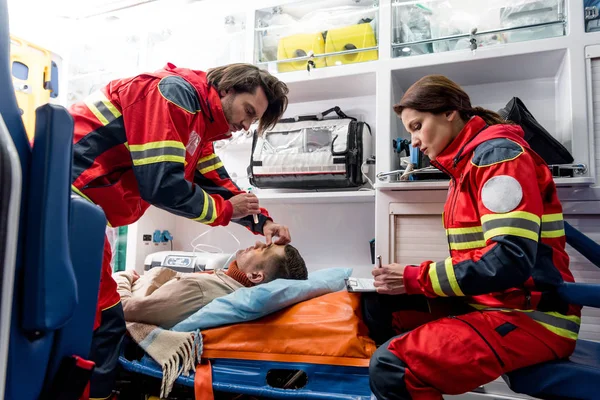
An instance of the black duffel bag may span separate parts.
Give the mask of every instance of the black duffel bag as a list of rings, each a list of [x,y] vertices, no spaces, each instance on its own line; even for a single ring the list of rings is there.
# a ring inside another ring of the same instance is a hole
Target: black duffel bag
[[[518,97],[513,97],[504,108],[498,111],[498,114],[505,119],[513,122],[521,126],[525,134],[524,138],[535,152],[539,155],[550,165],[574,163],[573,157],[565,147],[558,141],[537,121]]]

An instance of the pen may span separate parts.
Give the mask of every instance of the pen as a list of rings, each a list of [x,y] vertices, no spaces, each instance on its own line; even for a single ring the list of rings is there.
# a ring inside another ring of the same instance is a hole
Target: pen
[[[382,268],[382,266],[381,255],[378,255],[377,258],[378,268]]]
[[[259,222],[258,216],[257,214],[253,214],[253,220],[255,224],[258,224]],[[248,193],[251,193],[252,188],[249,188],[247,189]]]

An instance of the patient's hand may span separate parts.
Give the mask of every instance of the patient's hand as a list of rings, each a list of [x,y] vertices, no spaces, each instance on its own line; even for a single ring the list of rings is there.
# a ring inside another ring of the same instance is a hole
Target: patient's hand
[[[132,284],[136,282],[140,277],[140,276],[134,269],[132,273],[132,278],[131,282]]]
[[[374,277],[374,285],[376,288],[378,293],[393,295],[405,294],[406,290],[403,281],[403,275],[405,267],[404,265],[396,264],[391,264],[387,265],[384,265],[380,268],[376,268],[371,272]]]

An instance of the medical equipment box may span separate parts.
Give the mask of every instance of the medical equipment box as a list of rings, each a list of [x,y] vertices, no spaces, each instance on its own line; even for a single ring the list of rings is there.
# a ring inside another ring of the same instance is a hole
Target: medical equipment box
[[[222,268],[227,270],[228,264],[233,258],[233,254],[217,253],[194,252],[178,251],[162,251],[150,254],[145,258],[144,265],[144,270],[148,271],[153,268],[158,267],[166,267],[174,270],[178,272],[197,272],[213,270]]]

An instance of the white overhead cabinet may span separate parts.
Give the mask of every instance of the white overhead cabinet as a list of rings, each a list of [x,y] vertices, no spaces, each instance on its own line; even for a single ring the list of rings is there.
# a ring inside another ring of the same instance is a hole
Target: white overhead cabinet
[[[512,0],[491,0],[480,2],[461,0],[428,0],[424,1],[402,0],[392,0],[392,39],[393,57],[398,57],[461,50],[474,49],[502,44],[564,36],[566,32],[565,0],[536,0],[532,1]]]
[[[378,60],[378,41],[377,22],[379,15],[378,2],[371,0],[349,1],[321,1],[309,0],[262,8],[255,12],[255,51],[254,62],[258,65],[265,66],[272,72],[308,71],[312,68],[323,68]]]

